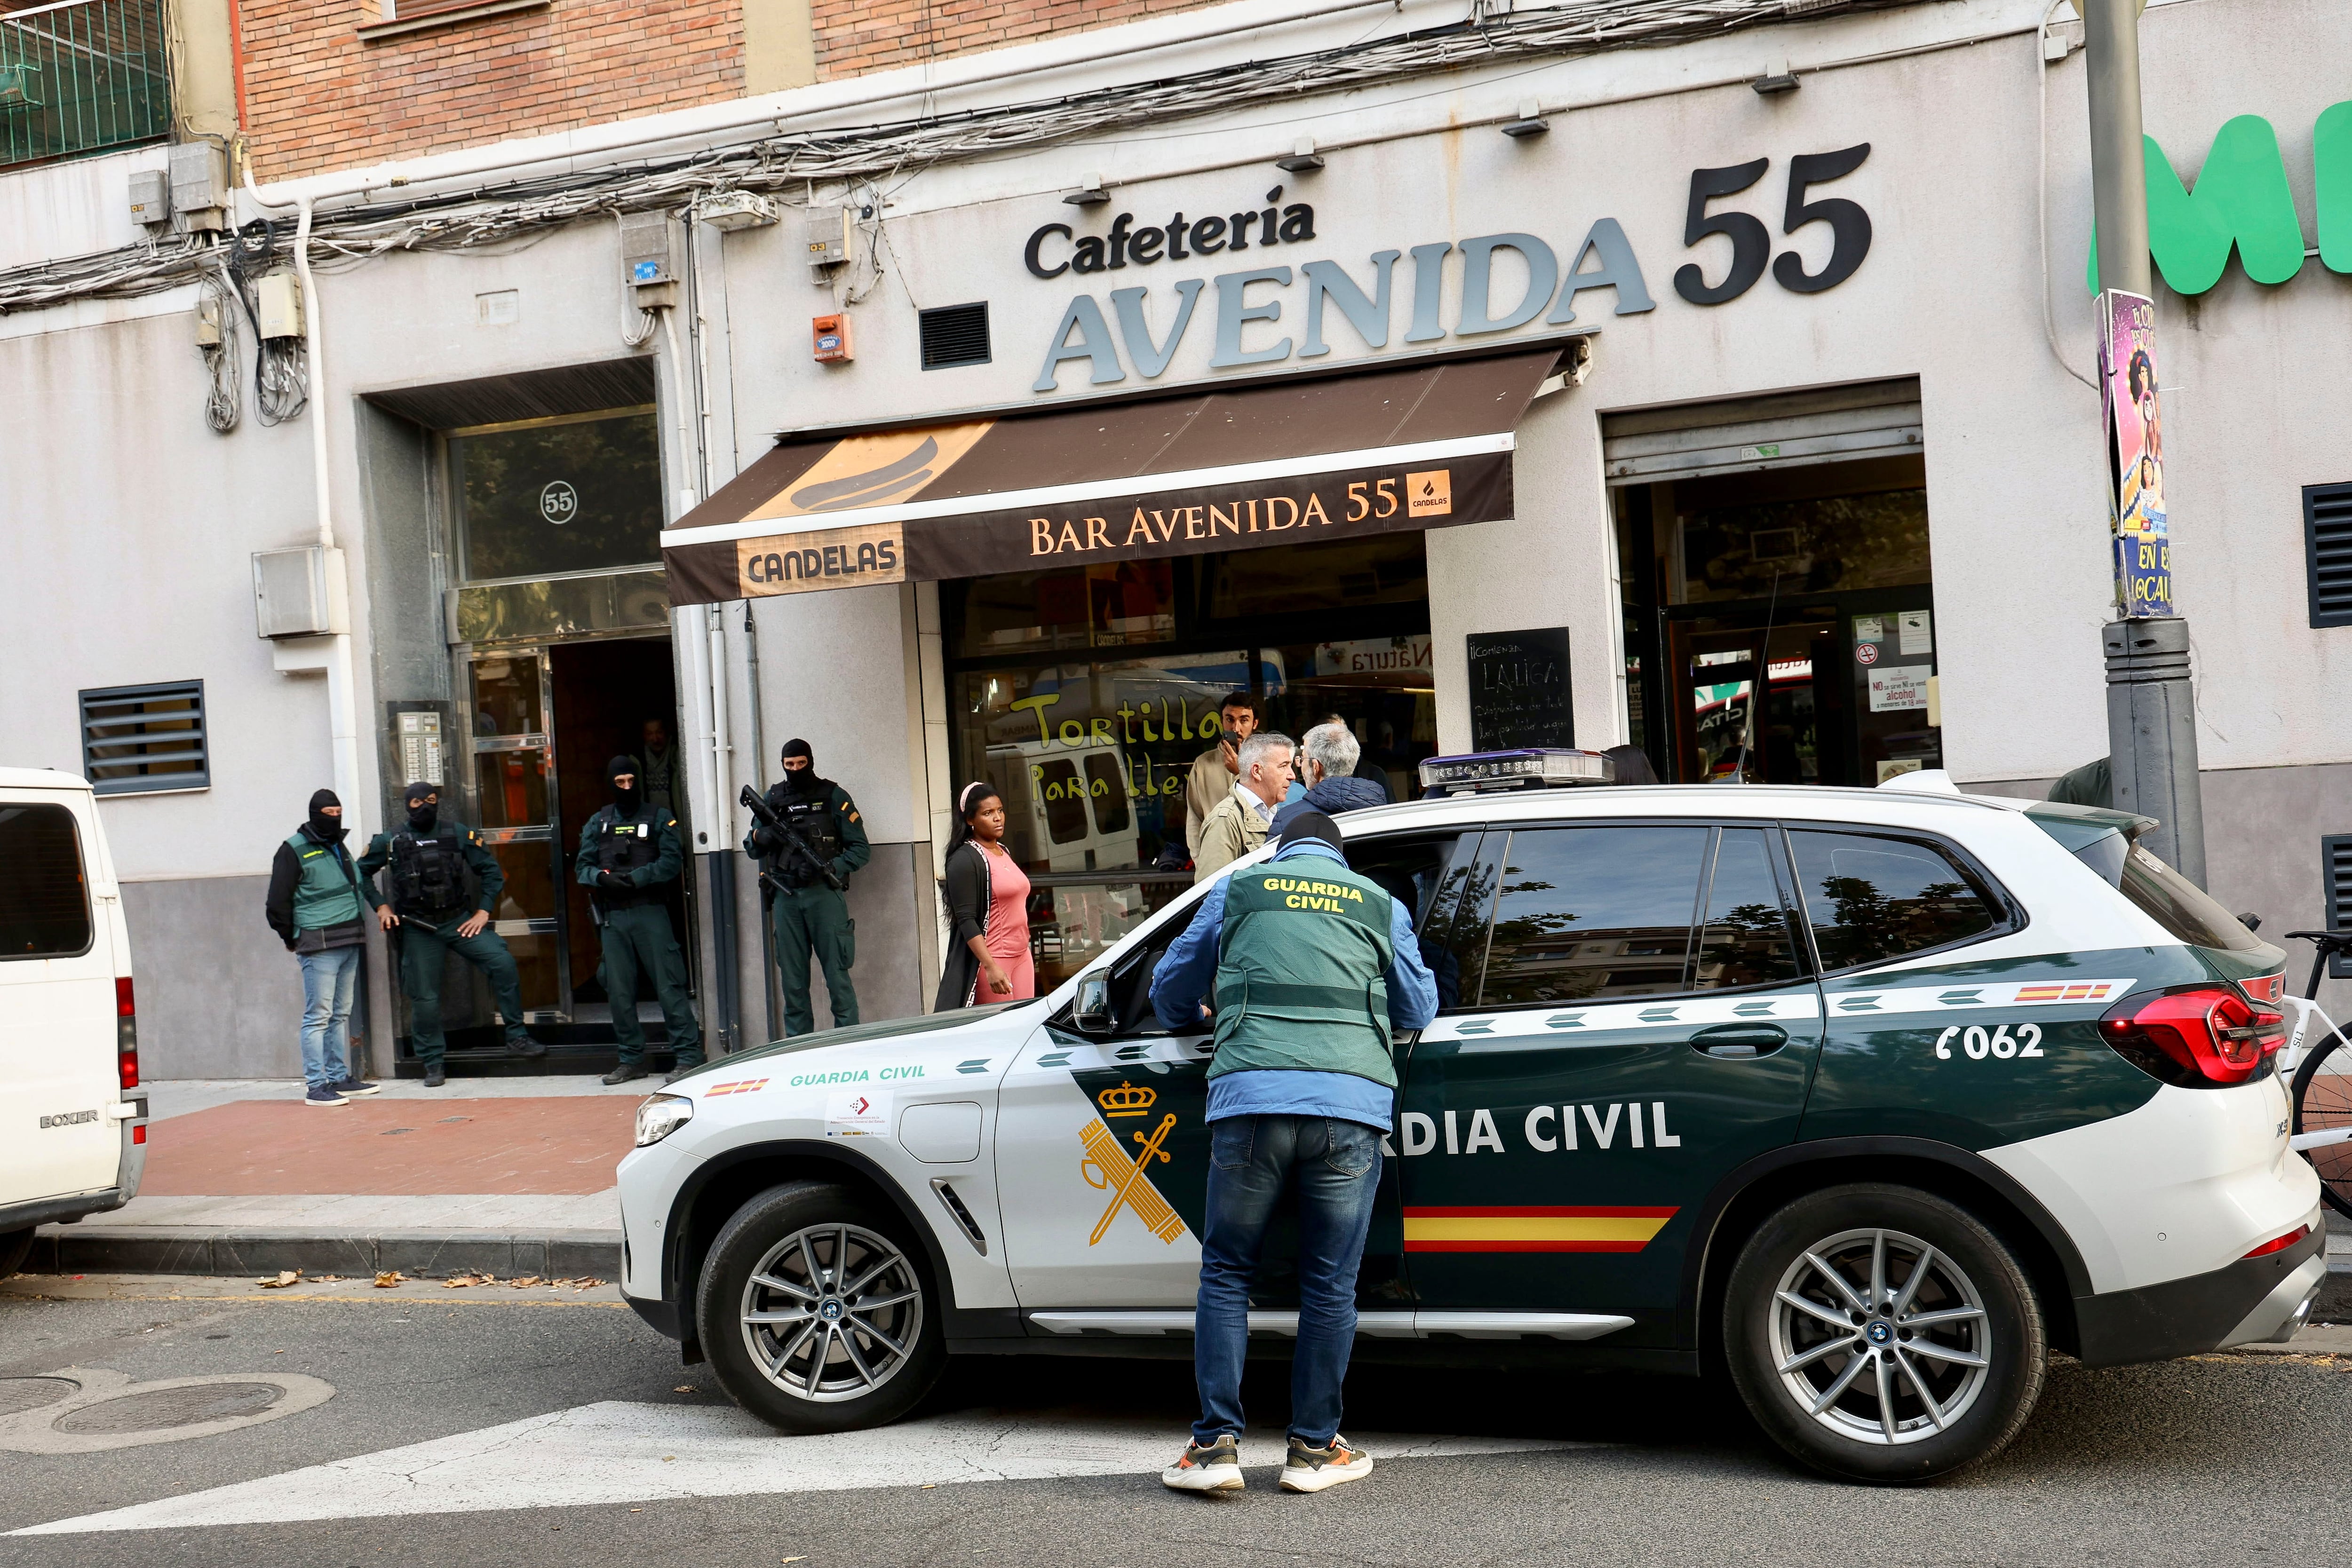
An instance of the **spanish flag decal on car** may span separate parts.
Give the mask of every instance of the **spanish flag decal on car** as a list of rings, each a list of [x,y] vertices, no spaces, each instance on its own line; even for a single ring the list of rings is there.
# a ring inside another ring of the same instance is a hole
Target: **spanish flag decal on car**
[[[1524,1252],[1532,1251],[1641,1252],[1678,1210],[1675,1207],[1450,1207],[1404,1208],[1402,1212],[1405,1252]]]

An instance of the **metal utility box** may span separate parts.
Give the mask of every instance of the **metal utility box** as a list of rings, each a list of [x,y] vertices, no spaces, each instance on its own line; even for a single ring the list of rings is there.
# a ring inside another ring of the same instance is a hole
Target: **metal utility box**
[[[223,232],[231,226],[227,214],[229,184],[228,159],[225,149],[209,141],[192,141],[170,147],[168,157],[171,214],[176,233]]]
[[[266,275],[257,284],[257,314],[259,334],[264,340],[301,339],[305,333],[303,297],[298,275],[287,270]]]
[[[848,263],[854,251],[854,210],[846,206],[825,206],[809,208],[805,215],[806,259],[819,279],[824,277],[824,269]]]
[[[624,214],[620,221],[625,279],[631,288],[633,303],[641,310],[674,306],[684,268],[680,234],[666,212]]]
[[[258,637],[275,639],[339,633],[349,630],[348,594],[343,552],[316,545],[254,553],[252,560]]]
[[[171,174],[167,169],[135,171],[129,177],[128,194],[130,212],[133,222],[144,225],[158,225],[169,221],[172,209]]]
[[[756,193],[738,190],[719,194],[703,202],[698,209],[702,221],[716,228],[729,232],[777,224],[779,217],[774,203]]]
[[[855,358],[849,317],[845,314],[833,314],[813,318],[813,351],[814,360],[820,362],[851,361]]]

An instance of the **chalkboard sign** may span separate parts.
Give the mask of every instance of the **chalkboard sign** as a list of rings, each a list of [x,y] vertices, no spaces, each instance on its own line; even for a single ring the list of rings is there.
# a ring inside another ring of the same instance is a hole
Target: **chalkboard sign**
[[[1574,742],[1570,683],[1569,628],[1563,627],[1467,635],[1472,750],[1484,751],[1524,747],[1573,747]]]

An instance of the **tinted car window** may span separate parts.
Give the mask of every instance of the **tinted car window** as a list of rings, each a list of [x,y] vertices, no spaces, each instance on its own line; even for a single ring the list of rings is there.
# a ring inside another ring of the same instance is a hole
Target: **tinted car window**
[[[1801,951],[1781,886],[1772,834],[1764,829],[1724,829],[1718,837],[1694,979],[1695,988],[1724,988],[1790,982],[1801,975]]]
[[[72,956],[86,952],[92,941],[92,927],[76,826],[72,814],[60,805],[0,805],[0,866],[7,869],[0,880],[0,959]]]
[[[1711,831],[1696,826],[1548,829],[1513,832],[1502,865],[1479,1004],[1486,1007],[1672,993],[1686,988],[1698,891]]]
[[[1421,958],[1436,977],[1440,1009],[1461,1006],[1463,965],[1451,940],[1460,893],[1469,878],[1477,833],[1465,836],[1453,834],[1423,839],[1386,838],[1351,842],[1346,851],[1350,867],[1375,881],[1410,912],[1418,939]]]
[[[2135,844],[2124,858],[2119,885],[2126,897],[2177,939],[2191,945],[2213,948],[2252,950],[2266,946],[2240,921],[2184,876],[2144,849]]]
[[[2002,915],[1948,858],[1932,846],[1913,841],[1843,831],[1791,831],[1790,836],[1804,904],[1823,968],[1833,970],[1874,963],[1968,939],[1991,930],[2002,923]]]

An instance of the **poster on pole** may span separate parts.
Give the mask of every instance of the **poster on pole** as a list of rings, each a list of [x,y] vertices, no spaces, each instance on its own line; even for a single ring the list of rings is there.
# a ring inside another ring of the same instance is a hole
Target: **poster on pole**
[[[2152,298],[2111,289],[2100,295],[2100,375],[2105,413],[2118,601],[2125,619],[2175,616],[2163,465],[2162,432],[2154,353],[2155,317]]]

